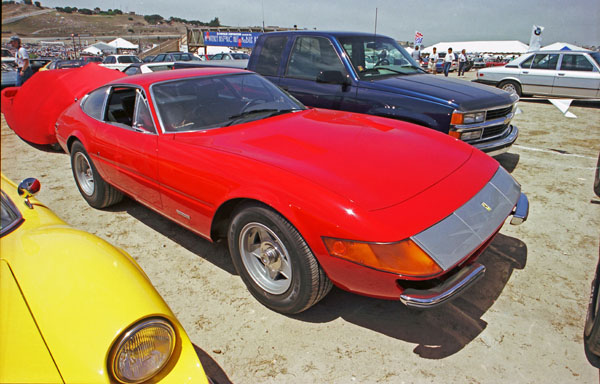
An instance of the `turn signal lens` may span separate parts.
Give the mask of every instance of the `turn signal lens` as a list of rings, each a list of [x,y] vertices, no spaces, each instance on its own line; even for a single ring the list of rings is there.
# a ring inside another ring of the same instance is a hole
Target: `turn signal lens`
[[[138,324],[124,333],[113,349],[111,367],[113,376],[121,383],[142,383],[154,376],[163,369],[170,359],[173,353],[176,341],[174,329],[166,320],[160,319],[151,319]]]
[[[325,244],[329,253],[333,256],[342,258],[362,265],[380,270],[408,276],[417,276],[422,277],[435,275],[443,271],[416,243],[409,239],[394,243],[369,243],[330,238],[323,238]]]
[[[452,115],[450,124],[453,125],[459,125],[463,124],[464,119],[464,115],[463,114],[456,111],[454,111]]]

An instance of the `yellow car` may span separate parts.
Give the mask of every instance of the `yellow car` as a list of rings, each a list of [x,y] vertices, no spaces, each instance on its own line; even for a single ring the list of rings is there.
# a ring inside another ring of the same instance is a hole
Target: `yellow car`
[[[207,383],[208,381],[194,348],[183,328],[136,262],[126,253],[93,235],[70,227],[32,196],[41,187],[37,179],[26,179],[18,187],[2,174],[1,185],[0,269],[0,383],[183,383]]]

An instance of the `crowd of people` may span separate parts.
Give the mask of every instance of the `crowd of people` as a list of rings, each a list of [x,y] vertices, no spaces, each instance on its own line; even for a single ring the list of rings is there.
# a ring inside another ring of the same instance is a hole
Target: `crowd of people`
[[[446,55],[441,55],[437,52],[437,48],[433,46],[433,53],[426,57],[421,56],[420,46],[416,46],[414,50],[411,54],[412,58],[418,63],[423,65],[426,64],[428,72],[435,74],[437,73],[437,64],[440,58],[442,58],[442,72],[447,78],[453,63],[457,64],[458,70],[458,76],[464,76],[468,59],[465,48],[458,54],[454,53],[452,48],[448,48]]]

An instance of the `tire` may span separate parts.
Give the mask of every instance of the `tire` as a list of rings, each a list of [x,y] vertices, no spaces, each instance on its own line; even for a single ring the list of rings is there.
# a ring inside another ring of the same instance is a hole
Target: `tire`
[[[517,94],[517,96],[521,97],[522,95],[522,91],[521,87],[517,82],[510,80],[506,81],[504,81],[499,84],[498,87],[499,88],[512,94]]]
[[[285,314],[295,314],[308,309],[322,299],[330,290],[333,285],[318,263],[312,252],[298,231],[283,217],[276,212],[265,206],[257,204],[244,204],[235,211],[228,232],[228,244],[234,266],[251,293],[257,300],[270,309]]]
[[[73,143],[70,152],[71,162],[71,166],[75,182],[81,194],[90,206],[101,209],[117,203],[121,201],[123,197],[122,193],[104,181],[97,170],[81,142],[77,141]]]
[[[589,362],[596,368],[600,368],[600,356],[599,356],[591,351],[593,350],[597,352],[600,351],[600,322],[599,309],[600,305],[599,301],[598,292],[600,283],[599,278],[600,264],[597,269],[595,278],[592,284],[590,298],[584,331],[584,351]]]

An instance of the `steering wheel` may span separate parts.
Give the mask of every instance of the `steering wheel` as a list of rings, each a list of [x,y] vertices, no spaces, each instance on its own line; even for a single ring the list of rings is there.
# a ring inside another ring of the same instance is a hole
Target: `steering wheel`
[[[375,66],[386,65],[390,65],[390,63],[388,59],[386,58],[381,58],[383,59],[379,59],[375,65]]]

